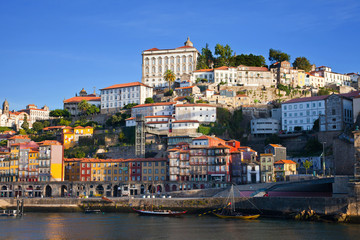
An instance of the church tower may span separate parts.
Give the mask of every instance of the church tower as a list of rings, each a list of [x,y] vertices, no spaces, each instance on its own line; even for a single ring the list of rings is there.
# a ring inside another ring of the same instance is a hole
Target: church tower
[[[3,106],[2,111],[3,109],[3,114],[7,114],[8,116],[9,112],[9,104],[7,100],[5,99],[4,103],[3,101]]]

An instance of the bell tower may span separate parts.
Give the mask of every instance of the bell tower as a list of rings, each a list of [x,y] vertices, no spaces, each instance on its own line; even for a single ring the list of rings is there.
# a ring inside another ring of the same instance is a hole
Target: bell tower
[[[2,106],[3,114],[9,114],[9,104],[7,100],[5,98],[5,101],[3,103],[3,108]]]

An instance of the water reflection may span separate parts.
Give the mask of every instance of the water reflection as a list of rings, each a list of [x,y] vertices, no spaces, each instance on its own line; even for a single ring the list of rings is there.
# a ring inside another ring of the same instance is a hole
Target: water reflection
[[[96,215],[77,213],[27,213],[22,219],[0,218],[0,239],[182,239],[289,239],[357,239],[360,235],[360,230],[359,225],[343,224],[334,224],[290,221],[269,219],[263,219],[252,221],[247,221],[231,219],[220,219],[215,217],[209,216],[198,217],[194,215],[189,215],[179,218],[139,216],[135,214],[94,214]]]

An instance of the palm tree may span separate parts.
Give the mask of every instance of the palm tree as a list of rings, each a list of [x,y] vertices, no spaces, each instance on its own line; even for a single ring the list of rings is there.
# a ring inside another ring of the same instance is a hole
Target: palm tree
[[[169,90],[170,92],[171,83],[175,81],[176,77],[174,73],[170,70],[166,70],[166,72],[164,74],[164,80],[168,82],[169,86]]]

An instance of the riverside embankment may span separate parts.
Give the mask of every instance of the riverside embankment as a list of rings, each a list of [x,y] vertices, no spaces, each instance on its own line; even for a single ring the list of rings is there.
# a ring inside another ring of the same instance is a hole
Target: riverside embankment
[[[166,208],[187,210],[191,213],[202,213],[223,206],[226,198],[215,198],[210,197],[206,198],[110,198],[111,202],[100,198],[89,198],[85,199],[75,198],[29,198],[24,200],[24,208],[25,212],[80,212],[87,208],[100,209],[105,212],[131,212],[131,207],[142,208],[153,204],[161,208]],[[352,218],[360,216],[359,212],[360,202],[356,202],[355,199],[346,197],[259,197],[253,198],[235,198],[237,208],[244,211],[253,212],[260,210],[264,215],[271,216],[279,216],[286,217],[305,210],[312,210],[317,214],[325,216],[344,214]],[[9,198],[5,199],[0,200],[0,207],[8,209],[16,207],[16,199]]]

